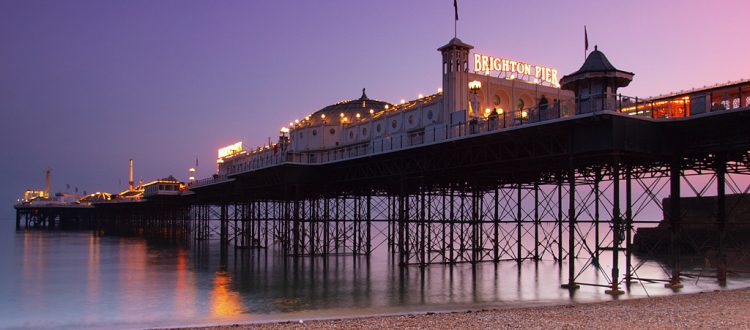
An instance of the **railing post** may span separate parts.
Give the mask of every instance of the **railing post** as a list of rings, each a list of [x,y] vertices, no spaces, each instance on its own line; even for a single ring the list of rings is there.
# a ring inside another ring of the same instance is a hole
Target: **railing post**
[[[638,112],[638,97],[635,97],[635,110],[634,110],[636,114],[637,115],[641,115]]]

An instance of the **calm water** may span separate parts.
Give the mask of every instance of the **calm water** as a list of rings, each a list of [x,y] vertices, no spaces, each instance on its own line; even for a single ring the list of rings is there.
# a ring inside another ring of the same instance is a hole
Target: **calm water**
[[[426,269],[393,267],[388,253],[381,248],[370,258],[339,257],[306,259],[296,262],[280,257],[271,251],[260,253],[256,250],[232,251],[223,259],[216,244],[188,248],[158,245],[139,238],[98,237],[85,232],[66,232],[14,231],[9,221],[2,221],[0,236],[0,328],[128,328],[317,318],[416,311],[563,303],[614,299],[603,293],[604,288],[584,286],[573,295],[558,287],[567,274],[554,262],[527,262],[519,266],[514,262],[486,263],[473,268],[469,265],[449,266],[431,266]],[[660,284],[634,284],[622,299],[672,293]],[[705,291],[717,288],[712,279],[688,280],[682,292]],[[641,276],[665,277],[663,269],[655,262],[648,262],[637,273]],[[588,270],[580,279],[586,282],[605,283],[604,275]],[[749,286],[750,280],[731,279],[728,288]]]

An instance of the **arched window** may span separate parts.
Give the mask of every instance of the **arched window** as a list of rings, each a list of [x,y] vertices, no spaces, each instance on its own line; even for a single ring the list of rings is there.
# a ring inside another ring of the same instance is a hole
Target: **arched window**
[[[548,101],[545,96],[542,96],[539,101],[539,109],[542,110],[546,110],[548,107],[549,102]]]

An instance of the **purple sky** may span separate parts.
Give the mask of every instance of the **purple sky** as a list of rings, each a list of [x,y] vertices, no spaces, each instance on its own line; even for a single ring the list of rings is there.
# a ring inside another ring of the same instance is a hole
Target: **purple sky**
[[[53,170],[53,191],[64,190],[66,184],[88,191],[117,191],[127,184],[127,159],[136,159],[136,177],[148,180],[173,174],[183,179],[197,155],[201,161],[200,178],[213,172],[217,148],[241,140],[252,146],[262,144],[285,124],[334,102],[358,97],[365,86],[369,97],[394,102],[434,92],[441,85],[438,48],[453,36],[452,0],[388,1],[18,1],[0,1],[0,149],[3,155],[0,169],[5,181],[0,193],[0,203],[9,207],[26,187],[43,187],[43,170],[49,165]],[[637,73],[634,82],[621,93],[634,96],[646,96],[750,77],[746,23],[750,2],[739,1],[468,1],[460,1],[459,37],[483,53],[558,68],[562,76],[577,69],[583,62],[583,24],[587,25],[591,47],[597,43],[617,68]]]

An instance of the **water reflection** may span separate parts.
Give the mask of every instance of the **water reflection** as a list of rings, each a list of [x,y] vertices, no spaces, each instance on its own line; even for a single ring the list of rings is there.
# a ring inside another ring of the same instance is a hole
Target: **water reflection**
[[[217,271],[214,276],[213,285],[210,295],[210,299],[211,313],[213,316],[222,317],[238,315],[242,313],[244,309],[240,297],[239,293],[231,289],[232,280],[225,271]]]
[[[15,248],[1,252],[12,264],[0,278],[3,282],[14,283],[9,293],[1,295],[0,327],[30,326],[55,328],[62,327],[141,327],[251,320],[283,319],[460,308],[489,305],[498,306],[559,302],[611,300],[599,287],[583,287],[574,294],[559,288],[564,279],[565,266],[549,261],[516,263],[509,262],[401,268],[393,265],[393,256],[382,248],[370,257],[339,256],[289,259],[272,250],[229,250],[223,253],[214,242],[199,244],[191,247],[167,246],[132,238],[101,237],[85,233],[49,233],[30,231],[15,234]],[[660,284],[645,283],[632,286],[624,298],[671,293]],[[644,277],[662,277],[663,271],[658,263],[646,260],[638,271]],[[711,279],[699,279],[698,283],[686,280],[684,292],[717,288]],[[603,284],[607,279],[593,269],[581,274],[580,281]],[[744,286],[749,282],[744,278],[733,278],[728,287]]]

